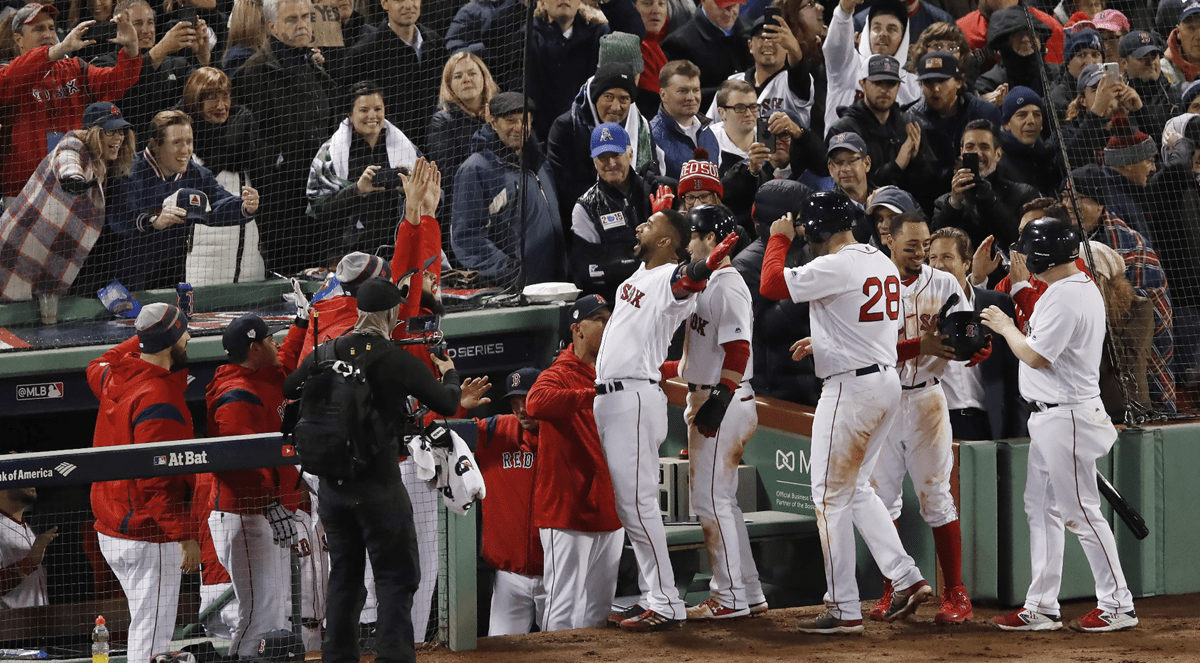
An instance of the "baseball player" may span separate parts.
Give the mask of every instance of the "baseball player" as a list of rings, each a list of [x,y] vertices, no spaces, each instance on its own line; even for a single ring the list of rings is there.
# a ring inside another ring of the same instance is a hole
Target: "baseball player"
[[[1123,574],[1113,533],[1100,508],[1095,461],[1109,452],[1118,435],[1104,409],[1099,390],[1099,368],[1106,330],[1104,301],[1098,288],[1075,264],[1080,242],[1076,229],[1062,219],[1044,218],[1029,222],[1021,232],[1018,247],[1030,272],[1049,285],[1029,319],[1029,335],[1022,334],[1012,319],[993,306],[981,312],[985,324],[1005,338],[1021,363],[1018,386],[1031,412],[1028,424],[1031,440],[1024,497],[1030,532],[1032,579],[1023,608],[992,620],[1002,630],[1019,631],[1056,630],[1062,628],[1058,598],[1061,581],[1066,524],[1078,537],[1088,559],[1096,585],[1097,608],[1069,624],[1072,629],[1084,632],[1123,631],[1139,624],[1130,593]]]
[[[826,610],[816,617],[800,620],[799,631],[831,635],[863,632],[861,606],[855,576],[855,528],[862,535],[882,573],[897,588],[884,617],[888,622],[908,616],[933,593],[904,547],[884,505],[870,483],[870,476],[898,412],[901,388],[895,369],[897,333],[901,312],[901,285],[896,266],[876,248],[856,243],[852,231],[858,212],[851,200],[840,192],[816,192],[805,202],[801,212],[802,225],[794,226],[791,213],[773,223],[764,261],[760,291],[767,298],[810,302],[812,336],[793,344],[793,359],[814,356],[816,375],[825,380],[814,417],[811,448],[811,486],[822,546],[827,585]],[[787,251],[798,231],[810,242],[815,259],[802,267],[784,268]]]
[[[528,413],[539,420],[539,444],[533,502],[544,554],[543,582],[548,594],[541,626],[543,632],[603,626],[612,606],[625,536],[616,510],[613,486],[593,414],[596,357],[611,309],[600,295],[588,295],[576,300],[569,313],[572,342],[539,377],[527,395]]]
[[[475,457],[484,482],[489,487],[487,499],[482,500],[482,553],[485,561],[497,571],[492,591],[488,636],[528,633],[535,622],[540,626],[546,595],[542,580],[542,544],[534,520],[532,501],[539,443],[539,422],[528,414],[525,406],[526,396],[540,373],[536,368],[524,368],[509,374],[505,382],[507,389],[505,394],[513,413],[478,419],[478,442],[475,449]]]
[[[753,329],[752,299],[747,287],[727,256],[712,274],[704,291],[696,295],[696,308],[686,327],[683,356],[680,362],[666,362],[664,378],[677,371],[688,383],[687,407],[684,416],[688,426],[690,500],[701,522],[713,576],[710,583],[710,598],[686,611],[688,619],[724,619],[765,612],[768,608],[751,552],[743,515],[736,498],[738,483],[737,469],[744,446],[757,428],[757,408],[750,382],[752,371],[750,343]],[[687,215],[691,230],[688,250],[693,260],[706,260],[715,249],[719,239],[734,232],[738,221],[726,207],[706,205],[692,208]]]
[[[637,560],[642,597],[619,624],[622,629],[633,631],[658,631],[680,626],[686,618],[685,607],[676,588],[658,502],[659,449],[667,430],[667,398],[659,386],[660,372],[673,331],[696,309],[693,295],[703,289],[707,279],[730,252],[738,236],[727,237],[706,259],[680,266],[692,230],[683,216],[669,209],[655,214],[638,228],[635,255],[644,265],[619,287],[613,314],[606,326],[597,359],[594,411],[600,438],[612,479],[618,515],[632,544]]]
[[[941,624],[958,624],[973,616],[971,603],[961,579],[961,529],[949,486],[953,465],[952,435],[946,399],[940,381],[954,352],[937,333],[937,317],[944,304],[953,297],[956,301],[947,312],[972,310],[956,278],[925,263],[931,235],[926,220],[916,213],[906,213],[891,218],[886,238],[892,261],[900,275],[900,312],[897,368],[901,382],[900,412],[884,443],[871,479],[893,522],[900,517],[903,501],[903,479],[908,473],[917,489],[923,519],[932,527],[937,555],[944,573],[942,605],[934,621]],[[884,621],[892,594],[892,584],[885,580],[884,594],[869,614],[873,620]],[[973,357],[970,365],[978,364],[990,354],[990,347]]]
[[[36,536],[24,519],[25,512],[37,501],[36,487],[26,487],[0,491],[0,512],[4,517],[0,519],[0,610],[10,608],[22,608],[47,605],[47,574],[42,562],[47,547],[57,536],[58,527],[53,527]]]

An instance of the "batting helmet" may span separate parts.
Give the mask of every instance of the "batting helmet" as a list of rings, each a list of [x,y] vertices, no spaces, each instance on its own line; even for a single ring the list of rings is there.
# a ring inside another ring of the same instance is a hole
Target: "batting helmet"
[[[974,311],[959,311],[939,317],[937,324],[938,333],[948,337],[942,342],[955,350],[955,360],[966,361],[988,344],[988,336],[987,329],[983,325],[980,315]]]
[[[737,222],[732,212],[727,208],[721,205],[701,205],[693,208],[686,214],[691,230],[703,236],[711,232],[716,234],[719,241],[735,230]]]
[[[861,212],[845,194],[837,191],[823,191],[814,193],[805,201],[800,213],[800,219],[796,220],[796,225],[803,225],[806,239],[811,242],[823,243],[827,241],[835,234],[852,229]]]
[[[1031,273],[1040,274],[1053,267],[1072,262],[1078,257],[1080,239],[1077,229],[1068,221],[1051,217],[1043,217],[1029,222],[1022,230],[1018,241],[1012,245],[1012,249],[1024,255],[1026,259],[1026,265]]]

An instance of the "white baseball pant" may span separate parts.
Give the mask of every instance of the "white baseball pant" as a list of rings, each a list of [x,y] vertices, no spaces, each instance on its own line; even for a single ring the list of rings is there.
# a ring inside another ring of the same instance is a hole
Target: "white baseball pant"
[[[542,544],[544,562],[543,579],[546,595],[544,613],[540,623],[542,632],[603,626],[610,612],[616,589],[619,566],[625,538],[624,528],[609,532],[585,532],[573,530],[542,528],[539,532]]]
[[[827,585],[825,602],[836,618],[844,620],[861,620],[861,606],[855,574],[856,559],[855,528],[859,531],[883,575],[901,592],[923,579],[911,556],[906,553],[886,508],[871,486],[870,478],[884,443],[897,415],[900,398],[900,386],[895,369],[884,367],[878,372],[862,376],[849,372],[833,376],[825,381],[814,416],[810,459],[813,499],[822,547]]]
[[[877,493],[887,508],[893,521],[900,517],[903,503],[903,480],[906,473],[910,475],[920,503],[922,517],[933,529],[954,522],[958,517],[950,489],[950,479],[953,469],[953,440],[945,395],[939,383],[915,389],[901,389],[899,414],[882,448],[871,479]]]
[[[258,656],[258,636],[271,631],[290,628],[288,617],[291,591],[289,549],[280,547],[272,541],[272,528],[264,515],[244,515],[214,510],[209,515],[208,524],[218,559],[228,572],[239,603],[238,620],[233,629],[230,650],[245,658]]]
[[[690,504],[701,522],[713,576],[710,583],[710,595],[726,607],[739,610],[765,600],[750,546],[744,515],[737,502],[738,476],[737,470],[745,446],[757,428],[757,409],[753,391],[748,382],[743,382],[734,393],[716,436],[711,438],[701,435],[693,424],[694,417],[711,393],[704,387],[689,392],[684,416],[688,426]]]
[[[148,661],[156,654],[168,652],[176,621],[181,580],[182,550],[178,542],[156,543],[112,537],[98,532],[98,540],[101,551],[120,583],[127,600],[130,614],[127,649],[127,661]]]
[[[440,493],[429,482],[419,480],[416,476],[416,466],[411,458],[406,458],[400,465],[403,483],[412,504],[420,565],[420,582],[413,598],[412,619],[416,644],[424,642],[431,611],[433,594],[437,583],[439,564],[439,527]]]
[[[1109,452],[1118,436],[1098,397],[1078,405],[1063,405],[1030,415],[1028,424],[1031,437],[1024,502],[1030,529],[1032,580],[1024,607],[1039,613],[1058,614],[1060,610],[1058,599],[1061,584],[1065,538],[1064,526],[1077,535],[1087,557],[1095,582],[1098,607],[1107,612],[1127,612],[1133,609],[1133,600],[1122,570],[1112,529],[1101,511],[1101,500],[1096,481],[1096,460]]]
[[[488,636],[493,636],[529,633],[534,624],[540,624],[545,602],[546,595],[541,576],[530,576],[502,570],[497,570],[492,590]]]
[[[313,514],[301,510],[296,513],[298,517],[297,528],[299,539],[296,547],[301,570],[301,593],[302,599],[301,616],[305,623],[302,633],[306,651],[319,651],[321,647],[321,623],[325,616],[325,591],[328,583],[329,567],[328,551],[324,543],[324,534],[314,500]]]
[[[659,386],[646,380],[624,380],[623,390],[597,396],[594,403],[594,416],[614,487],[616,509],[634,550],[639,569],[639,585],[643,592],[639,605],[671,619],[686,620],[686,609],[675,584],[658,497],[659,447],[665,439],[667,427],[667,398]]]
[[[233,627],[237,624],[238,606],[238,601],[235,595],[222,609],[210,617],[204,624],[207,636],[228,640],[232,638]],[[225,591],[232,588],[232,583],[220,583],[209,585],[200,585],[200,612],[204,612],[211,604],[223,595]]]

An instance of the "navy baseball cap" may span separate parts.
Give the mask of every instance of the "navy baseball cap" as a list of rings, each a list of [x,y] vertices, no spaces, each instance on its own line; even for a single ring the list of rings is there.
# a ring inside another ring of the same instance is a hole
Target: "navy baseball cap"
[[[898,214],[917,211],[917,205],[911,194],[893,185],[889,185],[877,189],[871,198],[866,209],[866,214],[872,214],[879,207],[884,207]]]
[[[1086,88],[1099,84],[1104,75],[1104,70],[1100,64],[1090,64],[1081,71],[1077,81],[1077,93],[1083,93]]]
[[[867,150],[866,142],[857,134],[852,132],[844,132],[832,136],[829,140],[829,145],[827,151],[827,156],[832,156],[835,150],[842,149],[847,149],[859,154],[865,154]]]
[[[282,329],[278,327],[272,330],[257,314],[247,313],[233,320],[223,333],[222,338],[222,345],[227,355],[237,353],[245,355],[251,344],[260,341]]]
[[[945,51],[933,51],[922,56],[917,66],[918,80],[922,81],[929,80],[944,80],[957,77],[959,73],[957,56]]]
[[[118,107],[109,102],[97,102],[89,105],[85,110],[82,122],[84,128],[90,128],[98,125],[103,131],[114,131],[132,126],[122,115]]]
[[[866,80],[873,82],[888,81],[901,82],[900,65],[897,59],[889,55],[875,54],[868,60]]]
[[[610,305],[601,295],[587,295],[578,299],[571,308],[569,316],[571,323],[579,322],[589,317],[601,309],[611,309]]]
[[[1182,4],[1179,22],[1181,23],[1194,16],[1200,15],[1200,0],[1187,0]]]
[[[1125,58],[1129,57],[1140,58],[1153,53],[1163,54],[1163,51],[1156,39],[1147,31],[1139,30],[1128,33],[1120,39],[1118,49],[1119,57]]]
[[[183,188],[176,191],[164,201],[164,206],[171,205],[182,208],[186,213],[185,219],[191,221],[206,222],[211,211],[207,194],[197,189]]]
[[[505,397],[523,395],[527,394],[540,374],[541,370],[530,367],[520,369],[508,375],[506,379],[506,390]]]
[[[591,134],[591,157],[596,158],[602,154],[610,152],[624,154],[630,146],[630,137],[624,128],[615,123],[604,123],[595,127]]]

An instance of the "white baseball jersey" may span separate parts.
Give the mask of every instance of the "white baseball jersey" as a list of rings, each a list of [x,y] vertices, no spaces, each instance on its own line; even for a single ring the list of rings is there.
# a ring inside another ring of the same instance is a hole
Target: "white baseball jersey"
[[[1020,394],[1027,400],[1059,404],[1076,404],[1099,396],[1099,367],[1106,328],[1104,301],[1098,288],[1084,273],[1078,273],[1055,282],[1041,296],[1029,321],[1030,332],[1027,337],[1029,347],[1051,363],[1048,368],[1037,370],[1022,362],[1019,369]]]
[[[704,291],[695,295],[696,306],[688,321],[683,355],[679,370],[681,377],[691,384],[712,385],[719,383],[725,354],[722,344],[742,340],[751,342],[753,318],[751,295],[741,275],[730,265],[713,272]],[[753,357],[751,355],[743,376],[743,382],[752,378]]]
[[[773,113],[780,111],[791,111],[799,117],[801,126],[809,126],[814,98],[815,83],[809,74],[809,95],[807,99],[802,99],[792,92],[790,85],[790,71],[785,67],[765,82],[759,91],[757,101],[760,107],[759,118],[767,121]],[[715,96],[707,114],[714,122],[721,121]],[[748,81],[754,87],[754,80],[748,80],[745,71],[732,74],[727,80]]]
[[[0,568],[9,568],[28,556],[36,537],[25,522],[18,522],[10,517],[0,514]],[[47,605],[47,577],[44,565],[38,565],[36,569],[22,580],[17,586],[0,598],[0,608],[21,608]]]
[[[919,275],[910,282],[901,281],[901,297],[902,317],[899,328],[899,341],[918,338],[927,330],[936,327],[938,313],[950,295],[958,295],[958,301],[947,313],[972,310],[958,282],[952,275],[932,268],[927,264],[923,264]],[[902,362],[898,369],[901,385],[911,387],[941,377],[949,361],[929,355],[920,355]]]
[[[677,301],[671,289],[671,279],[678,265],[670,263],[648,270],[644,264],[618,288],[612,315],[605,327],[596,363],[597,382],[625,379],[643,379],[657,381],[661,379],[660,367],[665,360],[672,335],[681,323],[696,309],[696,296]]]
[[[816,376],[821,379],[876,364],[893,368],[896,363],[897,324],[900,318],[900,279],[896,266],[879,249],[863,244],[849,244],[835,254],[822,256],[803,266],[783,270],[793,302],[811,302],[810,317]]]

